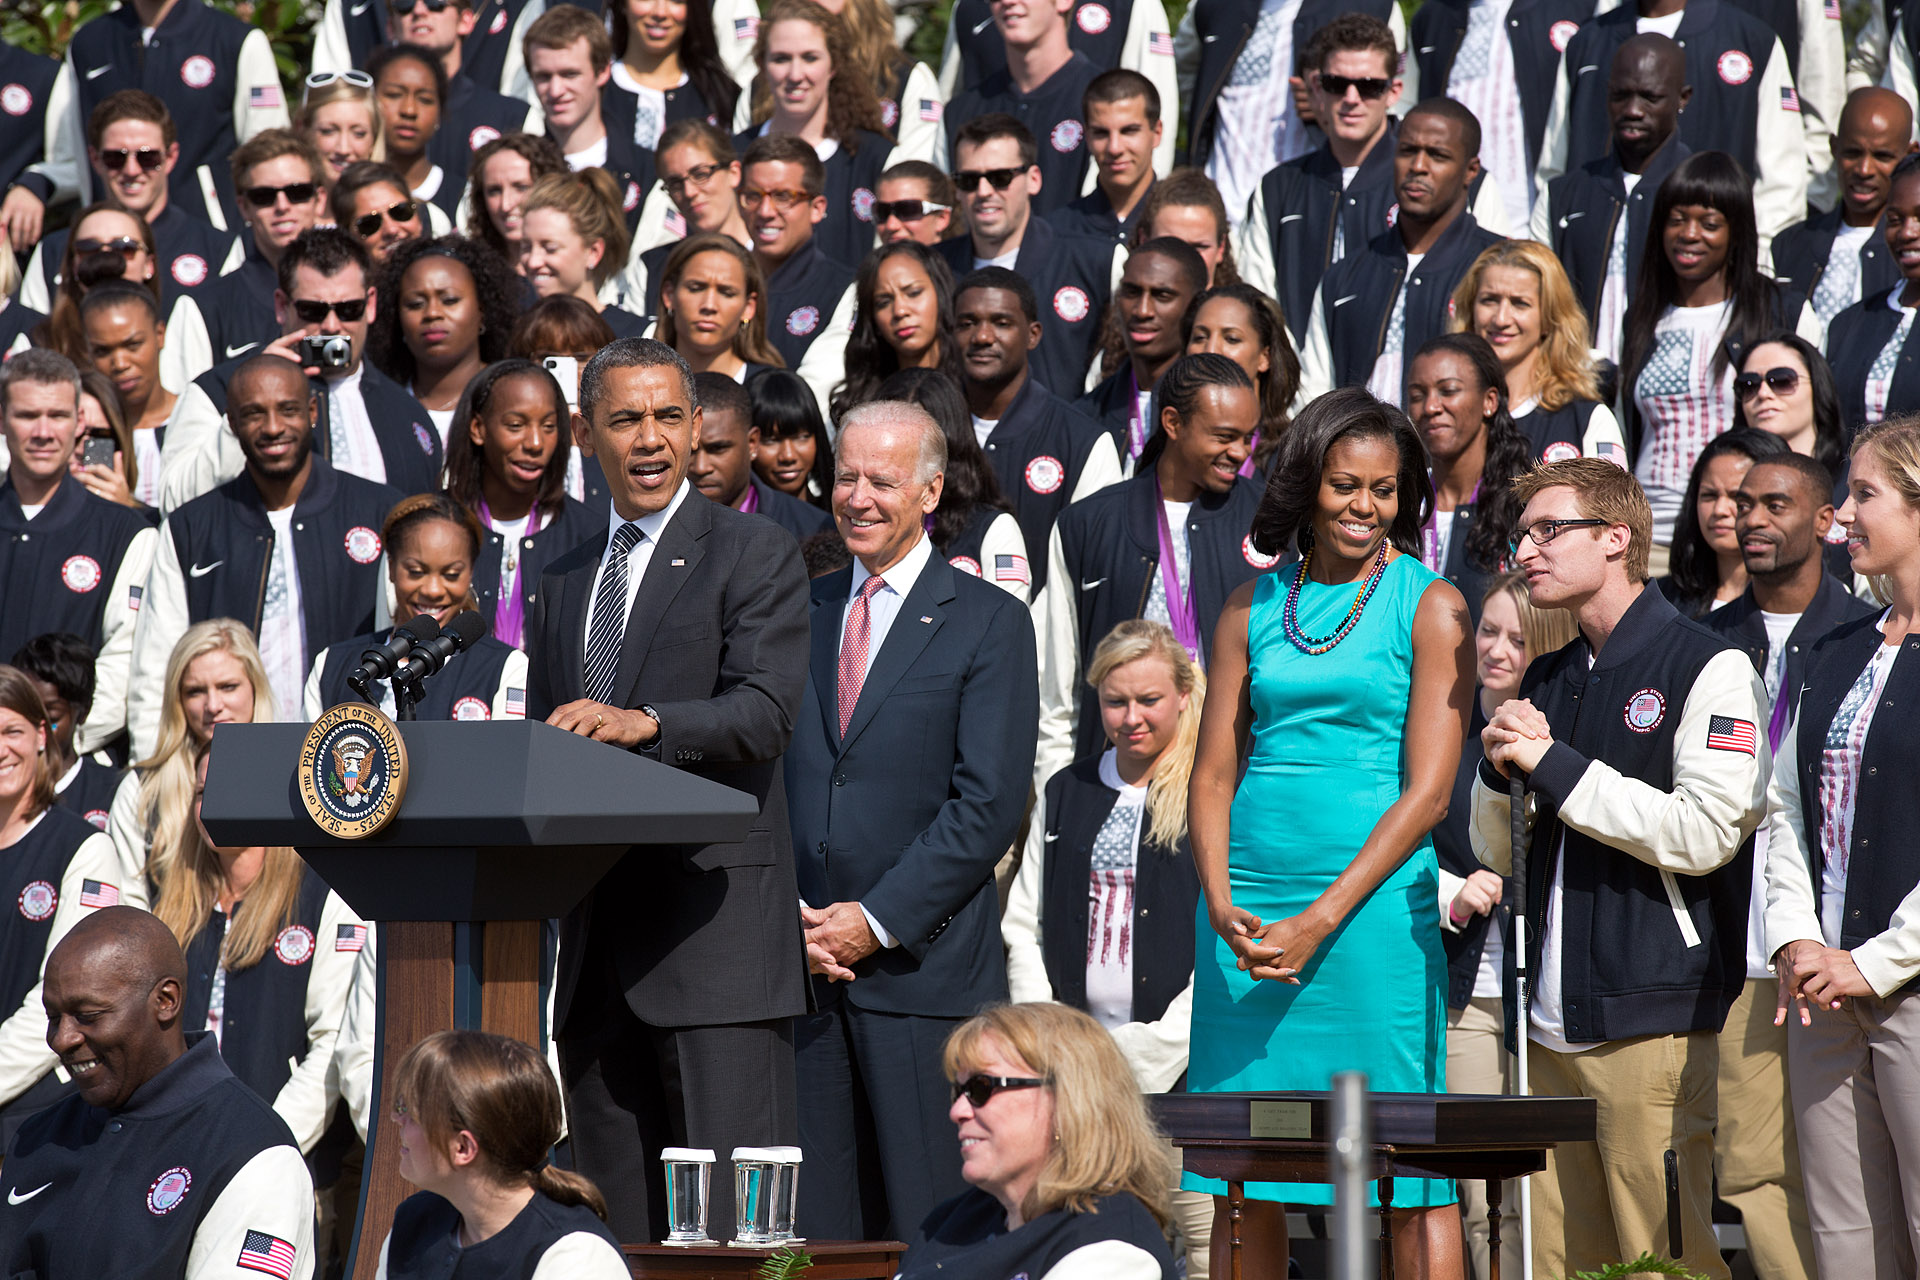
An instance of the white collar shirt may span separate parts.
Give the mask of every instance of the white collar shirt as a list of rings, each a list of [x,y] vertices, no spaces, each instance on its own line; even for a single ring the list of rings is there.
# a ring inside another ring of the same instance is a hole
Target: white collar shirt
[[[669,505],[634,522],[642,536],[628,552],[624,616],[630,619],[640,586],[650,566],[652,555],[665,528],[691,493],[691,484],[683,479]],[[591,637],[595,609],[601,580],[605,576],[614,548],[614,536],[625,522],[609,498],[608,517],[608,537],[589,601],[583,635]]]
[[[899,562],[881,575],[885,584],[869,602],[870,633],[863,678],[871,669],[874,660],[897,617],[904,600],[931,559],[932,549],[930,541],[923,532],[915,544]],[[852,565],[852,578],[847,605],[842,610],[842,642],[844,646],[846,620],[852,601],[859,597],[864,583],[873,576],[857,557]]]

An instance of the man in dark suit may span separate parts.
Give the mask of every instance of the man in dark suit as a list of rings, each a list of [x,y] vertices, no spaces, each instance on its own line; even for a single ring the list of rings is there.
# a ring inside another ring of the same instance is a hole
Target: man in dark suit
[[[574,438],[608,476],[609,534],[566,553],[544,571],[528,625],[530,712],[553,725],[729,785],[760,800],[761,814],[740,843],[652,848],[626,856],[561,924],[554,1022],[578,1167],[606,1194],[611,1229],[624,1241],[649,1241],[664,1234],[665,1200],[660,1147],[685,1144],[717,1150],[796,1140],[792,1019],[806,1008],[801,936],[792,916],[797,891],[779,763],[800,707],[806,662],[805,575],[795,542],[784,530],[700,498],[685,477],[702,420],[692,373],[674,350],[649,339],[623,339],[604,347],[581,374]],[[734,1221],[730,1182],[714,1180],[710,1221],[718,1231]]]
[[[836,449],[835,519],[856,563],[813,582],[811,678],[785,766],[817,1012],[800,1020],[796,1041],[808,1190],[799,1200],[801,1234],[824,1238],[905,1237],[938,1202],[964,1190],[941,1049],[955,1022],[1008,995],[993,869],[1019,830],[1034,756],[1038,709],[1035,642],[1027,609],[993,584],[957,572],[933,551],[922,521],[938,504],[946,461],[945,437],[933,419],[914,405],[881,401],[857,408],[843,421]]]

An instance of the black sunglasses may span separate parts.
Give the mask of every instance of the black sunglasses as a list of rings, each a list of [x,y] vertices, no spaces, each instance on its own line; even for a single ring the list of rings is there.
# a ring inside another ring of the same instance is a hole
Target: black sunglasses
[[[136,150],[121,148],[106,149],[99,152],[101,163],[108,171],[118,172],[125,168],[130,159],[143,171],[158,170],[165,162],[165,152],[160,149],[144,147]]]
[[[452,0],[389,0],[389,7],[392,12],[404,16],[410,14],[417,3],[423,4],[430,13],[439,13],[448,8]]]
[[[1002,168],[987,170],[965,170],[953,172],[952,176],[962,194],[971,194],[976,191],[980,182],[984,180],[996,191],[1005,191],[1018,176],[1025,172],[1025,168]]]
[[[249,203],[259,210],[272,207],[283,193],[291,204],[302,204],[311,201],[317,192],[317,184],[312,181],[278,186],[254,186],[245,189],[242,193]]]
[[[1797,370],[1785,367],[1777,367],[1766,371],[1765,375],[1755,372],[1746,372],[1738,375],[1734,381],[1735,394],[1741,399],[1748,399],[1757,394],[1763,384],[1778,395],[1788,396],[1793,394],[1802,376]]]
[[[86,238],[74,240],[73,247],[76,255],[82,256],[103,251],[115,252],[124,258],[130,259],[145,248],[143,242],[132,236],[121,236],[109,239]]]
[[[950,211],[950,206],[919,199],[906,199],[895,201],[876,201],[873,207],[873,219],[876,224],[883,224],[895,216],[902,222],[916,221],[934,213]]]
[[[417,215],[417,202],[409,200],[397,203],[383,212],[376,210],[355,218],[354,229],[363,238],[371,237],[379,231],[384,219],[390,219],[397,224],[413,222]]]
[[[298,318],[305,324],[319,324],[324,322],[330,312],[337,315],[343,323],[358,322],[365,315],[366,299],[362,298],[330,302],[311,299],[294,299],[291,303],[292,308]]]
[[[1046,1079],[1025,1077],[1002,1077],[976,1074],[963,1081],[954,1082],[951,1086],[952,1097],[956,1101],[964,1095],[972,1108],[982,1107],[994,1094],[1003,1090],[1013,1090],[1044,1087],[1050,1082]]]
[[[1349,88],[1356,89],[1363,100],[1377,100],[1385,96],[1392,84],[1388,78],[1372,77],[1359,78],[1342,76],[1321,72],[1318,78],[1321,89],[1330,96],[1342,99]]]

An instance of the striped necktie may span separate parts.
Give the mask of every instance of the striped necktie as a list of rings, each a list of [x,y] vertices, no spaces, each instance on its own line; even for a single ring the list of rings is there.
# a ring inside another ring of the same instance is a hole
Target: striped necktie
[[[588,639],[585,678],[587,698],[610,705],[626,625],[629,554],[645,535],[636,523],[624,523],[614,534],[611,550],[594,600],[592,625]]]

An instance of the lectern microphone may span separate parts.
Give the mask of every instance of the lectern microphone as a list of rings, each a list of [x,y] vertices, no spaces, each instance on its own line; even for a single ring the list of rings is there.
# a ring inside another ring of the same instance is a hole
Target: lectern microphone
[[[395,629],[387,643],[364,651],[359,667],[347,677],[348,686],[370,703],[377,705],[379,701],[368,692],[371,681],[391,678],[412,651],[440,635],[441,627],[433,615],[423,613],[404,625]]]
[[[488,628],[484,617],[477,611],[468,610],[454,616],[436,636],[414,647],[396,676],[397,682],[412,685],[438,672],[457,653],[470,647],[486,634]]]

